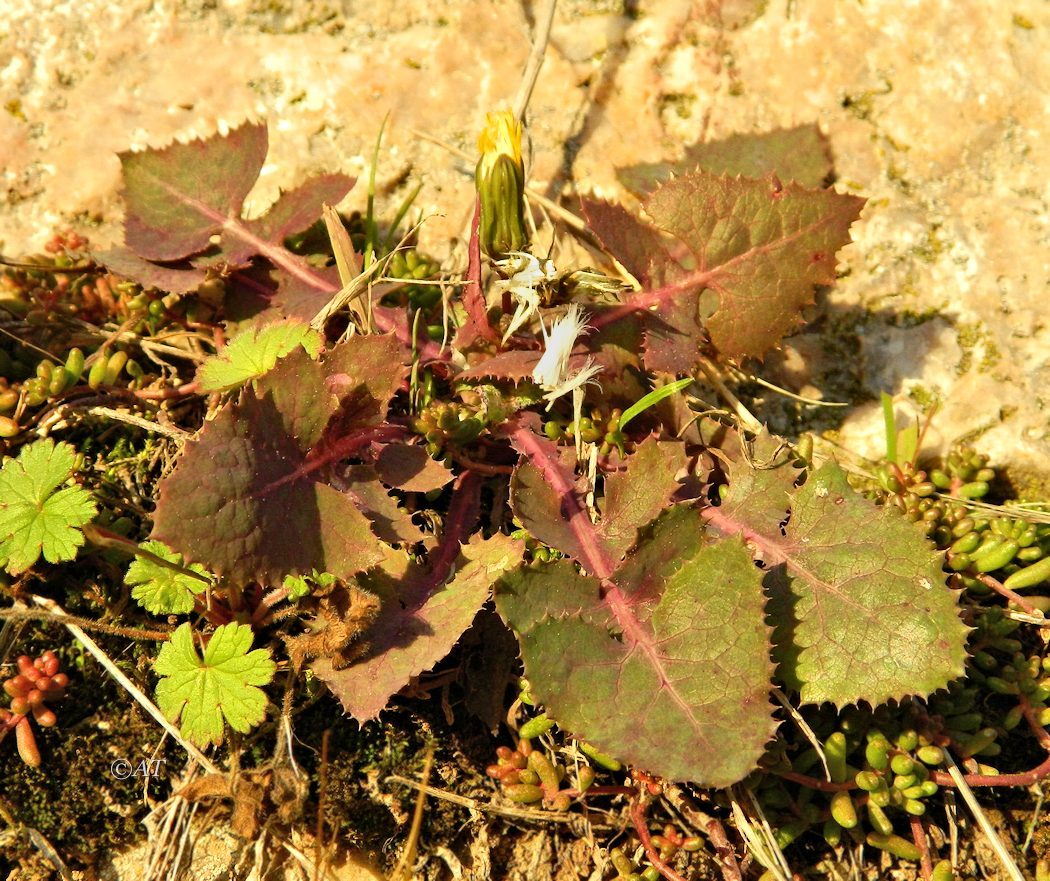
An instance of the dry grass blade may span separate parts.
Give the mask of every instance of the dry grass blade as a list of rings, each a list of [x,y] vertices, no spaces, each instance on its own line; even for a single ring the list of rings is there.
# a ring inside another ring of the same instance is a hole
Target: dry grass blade
[[[390,881],[410,881],[411,877],[410,867],[415,858],[424,814],[426,791],[420,787],[416,800],[411,827],[400,858],[390,877]],[[432,744],[427,751],[421,777],[421,781],[424,786],[428,784],[433,765],[434,755],[434,748]]]
[[[812,729],[797,710],[791,705],[783,691],[778,687],[774,687],[771,692],[775,698],[789,714],[799,729],[814,748],[822,764],[827,781],[831,783],[831,776],[823,746]]]
[[[945,753],[948,771],[954,783],[958,790],[1000,861],[1007,876],[1014,881],[1025,881],[1023,875],[993,827],[987,816],[980,806],[971,788],[951,756]]]
[[[196,747],[184,739],[178,729],[170,723],[152,701],[119,669],[102,649],[78,625],[66,620],[65,626],[114,678],[186,751],[195,760],[211,773],[220,774],[220,769]],[[57,603],[45,597],[33,596],[32,601],[48,610],[56,617],[61,619],[70,617]]]
[[[792,871],[781,849],[776,842],[773,832],[752,792],[744,787],[735,787],[730,802],[737,828],[747,843],[748,847],[755,858],[777,881],[792,881]],[[742,790],[748,800],[746,806],[735,797]]]

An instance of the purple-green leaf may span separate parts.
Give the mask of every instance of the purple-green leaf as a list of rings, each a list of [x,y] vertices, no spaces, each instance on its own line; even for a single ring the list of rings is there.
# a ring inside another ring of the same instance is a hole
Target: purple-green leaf
[[[511,486],[511,505],[516,517],[533,536],[584,564],[595,551],[585,545],[588,539],[601,545],[601,552],[617,563],[635,543],[639,530],[653,521],[669,506],[678,487],[676,474],[686,463],[683,444],[647,438],[626,461],[624,470],[608,476],[605,481],[605,499],[600,523],[582,530],[586,516],[583,501],[586,489],[574,475],[575,455],[570,448],[559,447],[533,434],[527,441],[534,446],[546,464],[537,465],[535,456],[525,456],[514,471]],[[571,486],[571,499],[563,492],[564,486]]]
[[[385,445],[376,459],[375,468],[378,475],[384,484],[409,492],[429,492],[442,488],[452,480],[454,475],[447,466],[429,456],[424,447],[400,443]]]
[[[613,552],[621,556],[635,544],[639,530],[655,520],[670,504],[673,496],[680,486],[676,476],[686,465],[684,445],[679,442],[658,440],[651,436],[636,447],[636,451],[626,459],[624,470],[608,475],[605,480],[605,501],[602,512],[601,531]]]
[[[739,539],[702,547],[703,524],[695,510],[679,506],[661,520],[620,571],[604,581],[576,571],[568,561],[523,569],[506,577],[496,589],[497,609],[518,634],[531,691],[560,725],[621,760],[661,776],[713,786],[730,786],[751,772],[775,728],[769,698],[772,665],[769,656],[769,629],[763,621],[762,575]]]
[[[243,201],[257,179],[267,152],[266,126],[249,124],[230,131],[227,136],[172,144],[163,149],[120,153],[123,172],[125,211],[125,240],[127,245],[145,259],[166,261],[182,259],[205,250],[212,235],[222,232],[226,224],[239,222]]]
[[[807,188],[820,188],[833,170],[829,144],[817,125],[810,123],[786,129],[779,129],[761,133],[742,133],[714,141],[694,144],[686,148],[683,157],[678,160],[632,166],[617,170],[617,176],[626,187],[639,196],[647,195],[672,176],[686,174],[699,169],[713,174],[762,178],[774,172],[782,182],[794,181]]]
[[[648,368],[678,374],[691,371],[706,340],[725,358],[760,357],[800,323],[801,308],[812,302],[814,285],[834,282],[837,250],[849,242],[849,227],[857,218],[865,200],[827,190],[807,190],[796,184],[783,185],[774,178],[753,180],[697,172],[674,179],[655,191],[644,203],[656,229],[669,236],[668,243],[653,252],[648,269],[649,289],[628,296],[624,304],[594,315],[591,326],[600,327],[641,312],[647,326],[645,363]],[[612,233],[599,227],[595,231],[602,239],[616,240]]]
[[[399,347],[392,337],[353,337],[317,362],[299,348],[218,414],[186,448],[174,471],[161,482],[153,535],[193,561],[204,563],[209,569],[242,582],[255,580],[273,584],[289,574],[323,570],[344,579],[377,563],[383,555],[368,520],[350,496],[332,487],[327,480],[330,466],[375,440],[393,440],[397,430],[380,427],[390,400],[406,373]]]
[[[362,723],[378,716],[392,696],[416,676],[432,667],[448,654],[489,596],[493,583],[520,564],[523,551],[521,543],[499,533],[486,539],[478,535],[460,548],[454,576],[443,586],[404,557],[392,558],[386,565],[358,578],[360,586],[380,597],[381,606],[378,616],[364,636],[370,647],[365,657],[341,670],[335,670],[329,659],[318,659],[312,666],[313,671],[327,684],[349,713]]]
[[[959,618],[958,593],[947,588],[939,556],[912,523],[854,493],[838,465],[829,462],[811,474],[800,488],[793,486],[799,474],[787,459],[773,460],[768,445],[758,454],[764,466],[756,470],[742,463],[732,470],[729,493],[721,506],[703,510],[707,522],[724,534],[743,535],[764,561],[774,614],[780,678],[801,692],[802,700],[809,703],[832,702],[838,706],[862,700],[876,705],[909,695],[926,696],[963,674],[967,628]]]
[[[281,245],[285,239],[306,229],[321,218],[323,204],[333,205],[341,201],[354,185],[356,179],[340,174],[327,174],[312,178],[293,190],[281,193],[278,199],[261,217],[243,222],[243,227],[256,239],[275,245]],[[234,265],[244,263],[258,252],[251,239],[247,239],[233,232],[224,232],[220,244],[224,261]]]
[[[187,263],[168,265],[151,262],[141,257],[126,246],[119,246],[106,250],[92,252],[91,257],[97,262],[116,275],[133,281],[147,289],[152,288],[171,293],[185,293],[195,291],[205,280],[207,276],[205,271],[191,266]]]

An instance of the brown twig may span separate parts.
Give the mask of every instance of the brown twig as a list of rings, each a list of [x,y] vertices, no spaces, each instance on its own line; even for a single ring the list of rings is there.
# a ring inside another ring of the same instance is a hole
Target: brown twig
[[[1019,607],[1025,613],[1031,615],[1042,615],[1041,611],[1037,609],[1023,597],[1007,587],[1002,583],[988,574],[980,574],[976,577],[980,582]]]

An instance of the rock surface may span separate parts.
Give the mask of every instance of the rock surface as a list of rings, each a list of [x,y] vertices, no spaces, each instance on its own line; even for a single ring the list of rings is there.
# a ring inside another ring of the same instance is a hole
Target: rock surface
[[[942,401],[930,439],[937,446],[976,432],[979,448],[1042,483],[1050,441],[1043,399],[1048,380],[1046,302],[1050,280],[1050,161],[1042,147],[1050,134],[1050,67],[1045,63],[1050,7],[1040,0],[865,0],[697,0],[561,0],[544,68],[530,106],[534,182],[556,198],[571,184],[617,198],[616,166],[672,157],[693,141],[817,120],[831,140],[840,187],[871,200],[842,258],[843,280],[822,302],[813,325],[768,361],[774,375],[790,390],[870,403],[848,411],[838,439],[862,453],[880,452],[882,419],[871,399],[884,389],[920,405]],[[424,246],[440,255],[463,229],[471,203],[472,162],[420,136],[434,137],[471,156],[483,113],[514,96],[539,2],[468,0],[368,4],[335,0],[189,0],[171,4],[140,0],[56,0],[47,4],[7,0],[0,26],[0,166],[3,170],[0,237],[5,255],[38,248],[53,228],[73,224],[102,244],[120,237],[117,150],[207,134],[248,117],[269,120],[271,155],[251,204],[259,211],[284,189],[319,171],[364,172],[383,117],[391,114],[380,163],[380,202],[392,213],[411,178],[423,177]],[[772,421],[836,425],[837,410],[787,413],[794,405],[770,398]],[[363,203],[360,185],[344,207]]]

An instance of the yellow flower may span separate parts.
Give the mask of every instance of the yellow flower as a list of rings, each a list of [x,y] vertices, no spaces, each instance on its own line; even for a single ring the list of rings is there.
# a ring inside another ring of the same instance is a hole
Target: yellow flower
[[[515,118],[512,112],[506,110],[486,113],[486,124],[478,139],[478,148],[482,158],[482,172],[489,172],[498,155],[508,155],[515,165],[523,169],[521,152],[522,126],[521,122]]]

